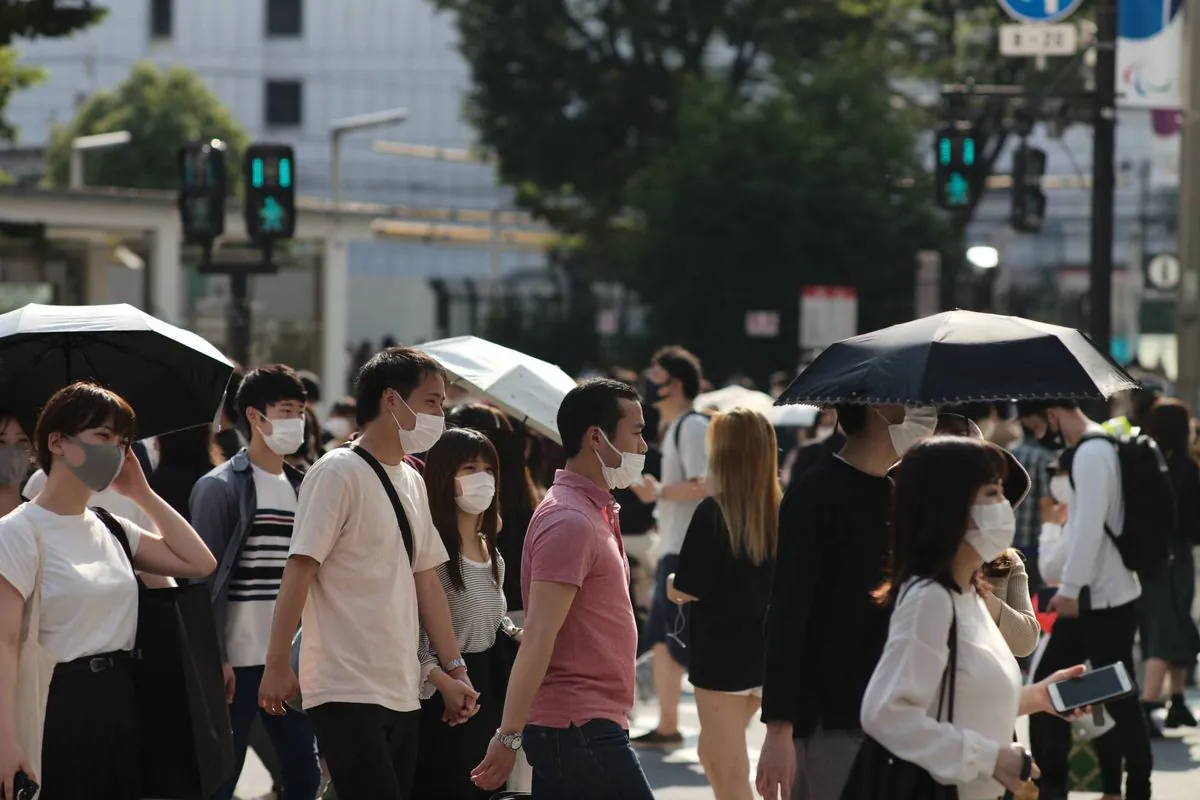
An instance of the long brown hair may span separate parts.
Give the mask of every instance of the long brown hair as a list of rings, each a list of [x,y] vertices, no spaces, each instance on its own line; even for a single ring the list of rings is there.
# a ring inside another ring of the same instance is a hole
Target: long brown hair
[[[482,515],[480,532],[491,560],[493,579],[500,585],[499,563],[497,556],[497,536],[499,528],[499,490],[500,486],[499,461],[495,448],[486,436],[472,429],[459,428],[447,430],[426,455],[424,475],[432,518],[448,554],[447,568],[452,585],[460,591],[465,588],[460,559],[462,549],[458,526],[458,508],[455,498],[455,475],[463,465],[474,460],[481,460],[488,464],[497,480],[496,500]]]
[[[743,408],[735,408],[730,411],[716,415],[708,427],[709,479],[729,535],[731,549],[735,556],[744,556],[756,566],[774,557],[778,539],[778,518],[781,496],[778,467],[778,447],[773,427],[762,414]]]
[[[924,440],[906,453],[895,473],[892,522],[892,535],[887,580],[872,594],[878,603],[886,605],[894,601],[899,588],[910,578],[926,578],[957,591],[951,572],[953,561],[969,526],[970,512],[978,491],[984,486],[1004,479],[1008,467],[999,446],[970,438],[942,436]]]

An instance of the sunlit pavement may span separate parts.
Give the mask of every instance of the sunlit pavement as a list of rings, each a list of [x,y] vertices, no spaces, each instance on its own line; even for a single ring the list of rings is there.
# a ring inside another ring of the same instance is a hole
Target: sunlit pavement
[[[696,734],[700,729],[692,694],[685,693],[680,711],[680,721],[686,740],[683,748],[665,752],[645,751],[641,753],[643,767],[659,800],[711,800],[713,796],[701,769],[696,750]],[[1155,743],[1154,800],[1197,800],[1200,796],[1200,729],[1167,731],[1167,739]],[[250,752],[238,789],[237,797],[247,800],[260,797],[270,790],[270,779],[260,762]],[[758,754],[766,729],[756,720],[749,728],[747,737],[752,771],[756,768]],[[657,712],[653,704],[639,704],[636,721],[641,727],[635,727],[633,733],[639,733],[656,722]],[[1072,795],[1072,800],[1092,800],[1100,795],[1080,793]],[[1200,695],[1193,695],[1192,709],[1200,713]]]

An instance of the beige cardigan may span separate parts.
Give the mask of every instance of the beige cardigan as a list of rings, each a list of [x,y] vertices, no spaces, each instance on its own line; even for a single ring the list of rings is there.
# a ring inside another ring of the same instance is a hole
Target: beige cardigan
[[[1036,648],[1042,630],[1033,609],[1028,578],[1022,557],[1015,551],[1009,551],[1014,565],[1008,575],[988,579],[994,595],[1000,602],[1001,608],[998,627],[1013,654],[1019,658],[1031,655]]]

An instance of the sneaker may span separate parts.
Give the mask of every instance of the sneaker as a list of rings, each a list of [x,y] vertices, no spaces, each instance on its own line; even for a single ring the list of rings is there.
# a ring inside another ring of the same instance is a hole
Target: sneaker
[[[652,730],[630,740],[634,747],[669,749],[682,747],[684,739],[680,732],[669,733],[663,733],[656,730]]]

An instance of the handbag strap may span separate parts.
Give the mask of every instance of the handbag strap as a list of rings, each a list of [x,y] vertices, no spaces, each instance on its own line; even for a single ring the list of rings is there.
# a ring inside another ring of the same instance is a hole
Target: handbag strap
[[[30,527],[33,533],[37,554],[37,566],[35,574],[35,583],[28,602],[25,605],[22,622],[23,628],[19,646],[22,647],[31,640],[40,639],[40,618],[44,569],[44,550],[42,538],[38,527],[30,521]]]
[[[414,540],[411,526],[403,507],[399,496],[392,481],[378,460],[366,450],[352,442],[348,442],[343,446],[360,456],[372,469],[378,477],[393,507],[402,536],[404,544],[411,566],[414,562]]]
[[[957,613],[953,594],[949,590],[952,607],[952,619],[948,635],[948,660],[939,689],[939,703],[937,715],[937,720],[941,720],[944,705],[948,707],[948,713],[945,721],[953,723],[954,719],[958,647],[957,624]]]

